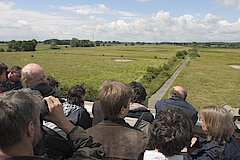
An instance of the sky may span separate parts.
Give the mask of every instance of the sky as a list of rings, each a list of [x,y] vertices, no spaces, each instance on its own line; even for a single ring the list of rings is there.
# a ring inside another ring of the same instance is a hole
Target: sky
[[[240,42],[240,0],[0,0],[0,41],[21,40],[29,40],[34,39],[41,41],[54,38],[62,40],[67,39],[77,38],[81,40],[86,39],[93,41],[109,41],[134,42]]]

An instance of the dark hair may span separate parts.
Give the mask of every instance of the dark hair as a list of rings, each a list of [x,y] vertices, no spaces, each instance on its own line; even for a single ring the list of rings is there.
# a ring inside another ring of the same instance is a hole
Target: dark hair
[[[13,67],[9,70],[12,71],[16,72],[21,71],[22,68],[19,66],[11,66]]]
[[[48,77],[47,77],[46,81],[49,85],[49,86],[53,88],[54,87],[58,88],[59,86],[59,82],[54,79],[54,78],[50,76]]]
[[[132,98],[131,97],[131,102],[136,103],[141,103],[145,101],[147,94],[145,89],[142,85],[141,83],[133,81],[134,82],[129,83],[129,85],[133,90],[134,92]]]
[[[37,108],[40,107],[41,101],[41,97],[40,92],[24,88],[26,89],[14,90],[12,90],[8,92],[5,92],[0,95],[0,148],[4,151],[5,151],[17,144],[22,140],[25,130],[29,122],[33,122],[35,125],[36,123]]]
[[[187,92],[186,89],[183,89],[183,93],[181,93],[173,87],[170,91],[169,94],[172,98],[173,97],[180,98],[185,100],[187,96]]]
[[[8,68],[6,64],[2,62],[0,62],[0,76],[5,70],[6,72]]]
[[[158,151],[162,153],[166,156],[172,156],[180,153],[181,150],[190,142],[192,134],[192,123],[188,116],[179,108],[172,107],[166,110],[160,110],[155,120],[154,120],[150,129],[151,137],[152,135],[155,145],[156,149],[158,149]]]
[[[78,85],[75,85],[77,86],[74,86],[70,89],[69,90],[67,96],[67,101],[71,104],[81,106],[83,107],[84,105],[85,90],[82,86]]]

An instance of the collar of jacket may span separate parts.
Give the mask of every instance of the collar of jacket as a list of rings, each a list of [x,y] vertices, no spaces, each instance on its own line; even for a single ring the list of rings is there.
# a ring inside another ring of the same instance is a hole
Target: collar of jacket
[[[100,124],[109,125],[120,125],[126,127],[134,129],[133,128],[133,127],[128,124],[124,119],[119,118],[113,121],[109,120],[105,120],[101,122],[100,123]]]

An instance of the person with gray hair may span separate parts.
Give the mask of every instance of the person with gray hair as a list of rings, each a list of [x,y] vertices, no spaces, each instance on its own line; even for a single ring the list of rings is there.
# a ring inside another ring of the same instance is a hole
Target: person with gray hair
[[[156,116],[157,116],[159,111],[162,110],[169,109],[167,108],[174,107],[181,108],[189,117],[192,121],[194,125],[197,122],[198,118],[197,114],[198,114],[197,110],[190,104],[186,101],[187,94],[187,90],[180,86],[175,86],[170,90],[169,94],[168,99],[163,99],[156,102],[155,106],[156,112]]]
[[[8,92],[5,92],[0,95],[0,160],[15,159],[45,159],[44,157],[34,156],[33,148],[38,142],[41,138],[40,111],[44,106],[42,102],[42,98],[41,94],[37,91],[26,88],[18,90],[12,90]],[[85,132],[83,128],[79,127],[75,127],[64,115],[62,105],[58,99],[51,96],[43,99],[46,103],[46,106],[48,111],[42,118],[49,121],[54,123],[66,133],[68,138],[68,143],[71,145],[74,152],[69,159],[106,159],[102,145],[94,141],[94,139]]]
[[[25,65],[22,69],[21,73],[23,82],[25,83],[27,87],[28,87],[33,84],[36,83],[42,82],[46,82],[46,79],[45,74],[43,68],[39,65],[34,63],[30,63],[30,64]]]

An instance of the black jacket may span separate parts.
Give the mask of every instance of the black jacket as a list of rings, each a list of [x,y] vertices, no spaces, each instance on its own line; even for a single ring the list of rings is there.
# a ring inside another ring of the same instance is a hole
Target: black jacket
[[[237,142],[236,144],[236,140],[233,136],[230,141],[224,145],[220,145],[211,141],[208,141],[198,136],[194,136],[198,138],[198,140],[196,144],[193,146],[196,148],[191,154],[188,158],[184,158],[191,160],[191,159],[204,160],[209,160],[216,159],[221,160],[219,159],[230,160],[239,160],[240,158],[240,152]]]

